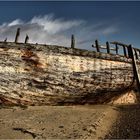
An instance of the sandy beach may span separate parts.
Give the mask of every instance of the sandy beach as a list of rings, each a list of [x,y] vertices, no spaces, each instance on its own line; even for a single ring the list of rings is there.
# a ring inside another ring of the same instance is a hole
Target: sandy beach
[[[139,116],[140,112],[140,105],[118,105],[114,106],[108,105],[85,105],[83,106],[28,106],[16,107],[1,106],[0,111],[1,116],[0,117],[0,139],[140,139],[140,120]]]
[[[115,107],[107,105],[87,105],[83,106],[40,106],[18,107],[1,107],[0,112],[1,116],[0,117],[0,139],[99,139],[104,138],[111,128],[113,123],[114,123],[117,118],[118,114],[118,112]]]

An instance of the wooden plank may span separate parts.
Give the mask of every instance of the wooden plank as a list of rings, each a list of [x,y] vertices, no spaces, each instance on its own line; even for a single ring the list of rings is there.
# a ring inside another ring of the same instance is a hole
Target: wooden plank
[[[108,47],[104,46],[99,45],[99,49],[108,49],[106,48]],[[111,48],[110,46],[110,50],[115,51],[117,50],[115,48]],[[96,48],[96,46],[92,45],[93,48]]]
[[[119,42],[115,41],[109,43],[114,44],[116,44],[121,46],[125,46],[128,47],[129,45]]]
[[[104,46],[100,45],[99,48],[101,49],[105,49],[106,50],[107,49],[106,46]]]

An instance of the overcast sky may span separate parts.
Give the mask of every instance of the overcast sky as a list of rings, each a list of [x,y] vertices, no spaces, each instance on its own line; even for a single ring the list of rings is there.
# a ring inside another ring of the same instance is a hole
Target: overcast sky
[[[69,2],[65,1],[61,2],[46,2],[48,1],[36,2],[31,1],[29,2],[16,2],[0,2],[0,40],[4,40],[7,37],[9,41],[14,41],[15,34],[17,27],[21,27],[21,31],[20,42],[24,41],[25,35],[28,34],[30,38],[30,42],[34,43],[63,45],[64,46],[70,46],[70,42],[71,34],[74,34],[76,39],[76,44],[78,48],[91,49],[91,45],[95,39],[99,39],[102,45],[107,41],[119,41],[128,44],[132,44],[136,47],[140,48],[140,1],[134,2],[131,1],[127,2],[120,2],[122,1],[114,2],[92,2],[94,1],[86,2],[73,1]]]

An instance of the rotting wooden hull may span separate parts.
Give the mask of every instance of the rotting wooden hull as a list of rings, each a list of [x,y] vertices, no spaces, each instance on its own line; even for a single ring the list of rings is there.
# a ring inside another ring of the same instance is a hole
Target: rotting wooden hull
[[[58,46],[36,45],[30,44],[0,43],[0,44],[0,100],[1,104],[34,105],[47,105],[70,104],[97,103],[101,103],[105,101],[109,98],[113,96],[131,88],[134,82],[133,70],[131,60],[121,56],[117,55],[112,55],[100,53],[93,52],[84,50],[67,48]]]

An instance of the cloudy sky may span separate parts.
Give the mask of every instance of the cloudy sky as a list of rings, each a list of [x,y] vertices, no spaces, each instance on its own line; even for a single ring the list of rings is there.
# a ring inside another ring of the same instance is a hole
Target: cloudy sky
[[[95,1],[85,2],[73,1],[69,2],[65,1],[61,2],[46,2],[48,1],[36,2],[31,1],[29,2],[21,2],[15,1],[17,2],[0,2],[0,40],[4,40],[6,38],[10,41],[14,41],[16,30],[20,26],[21,30],[20,42],[23,42],[27,33],[29,36],[29,42],[34,43],[48,44],[52,44],[61,45],[69,47],[70,43],[71,34],[75,34],[76,44],[78,48],[88,49],[92,50],[91,46],[96,38],[103,44],[107,41],[119,41],[128,44],[132,44],[136,47],[140,48],[140,1],[132,2],[133,1],[125,2],[118,1],[114,2],[93,2]]]

